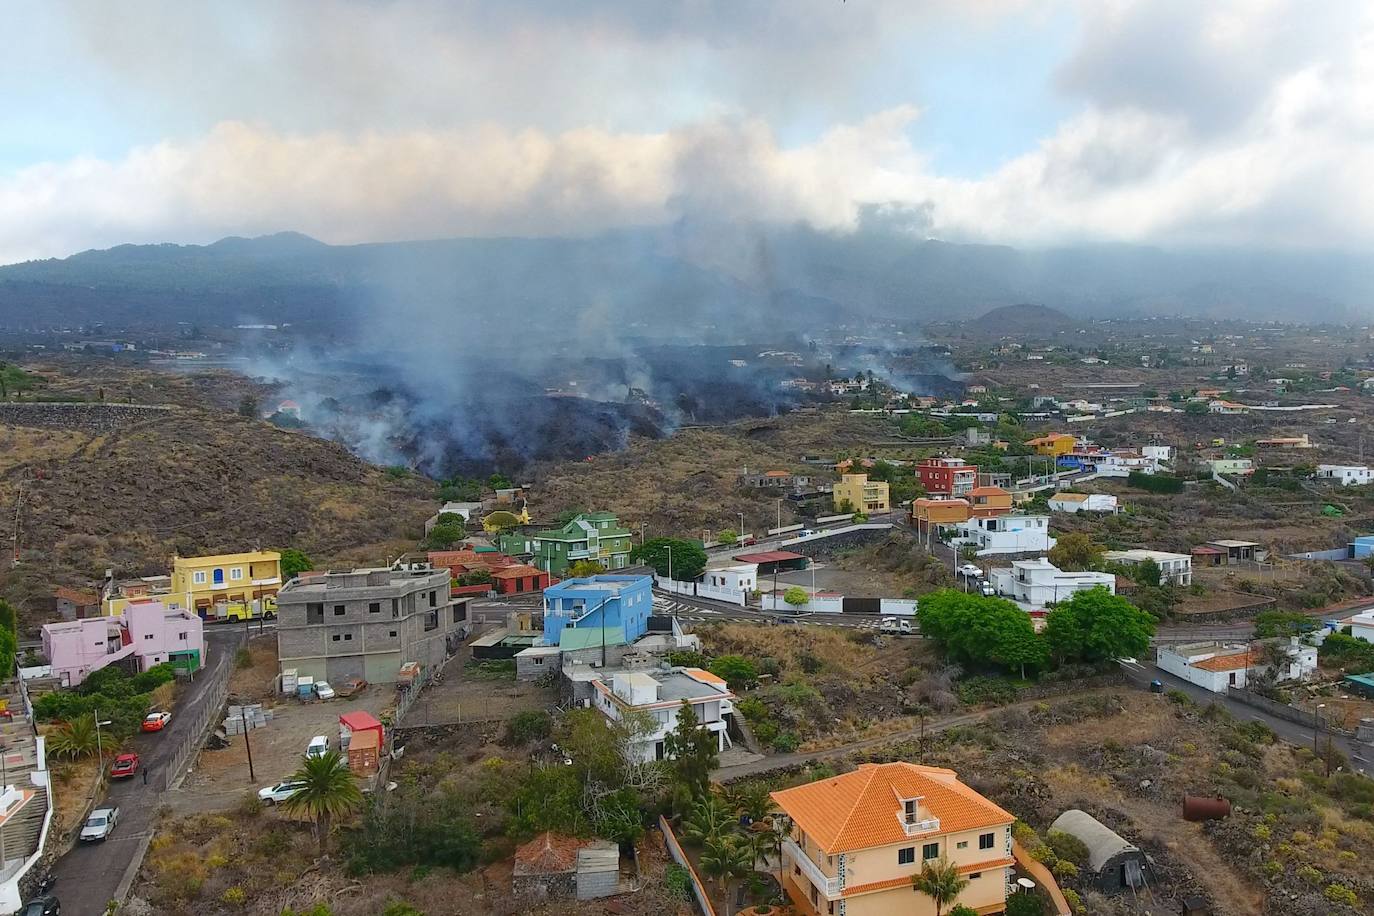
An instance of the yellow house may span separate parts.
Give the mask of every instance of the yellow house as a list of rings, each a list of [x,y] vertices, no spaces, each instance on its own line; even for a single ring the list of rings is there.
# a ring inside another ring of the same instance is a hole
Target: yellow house
[[[832,493],[835,507],[838,512],[846,501],[855,510],[867,513],[886,512],[891,509],[888,483],[880,481],[870,482],[866,474],[843,474],[840,481],[834,485]]]
[[[158,596],[167,607],[194,611],[203,617],[238,619],[257,616],[257,607],[267,614],[275,613],[275,597],[281,584],[281,554],[275,551],[254,551],[243,553],[186,558],[174,556],[169,588]],[[103,608],[107,615],[121,614],[132,596],[126,595],[108,598]]]
[[[1034,449],[1037,454],[1057,457],[1063,455],[1071,453],[1077,444],[1076,438],[1072,435],[1060,433],[1053,433],[1029,440],[1025,444]]]
[[[781,883],[799,914],[811,916],[936,916],[935,901],[914,889],[913,880],[925,863],[948,862],[969,882],[956,901],[982,914],[1003,913],[1013,866],[1011,828],[1015,817],[959,781],[953,770],[898,762],[863,765],[848,774],[772,793],[773,800],[792,822],[792,834],[783,844]]]

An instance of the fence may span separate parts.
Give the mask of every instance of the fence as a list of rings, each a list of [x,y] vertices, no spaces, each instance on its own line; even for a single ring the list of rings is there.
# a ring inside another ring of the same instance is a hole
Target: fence
[[[193,724],[191,729],[174,752],[164,774],[164,787],[168,790],[176,788],[184,777],[187,767],[197,754],[214,723],[220,721],[229,690],[228,681],[233,668],[233,658],[244,643],[243,635],[236,627],[237,638],[223,649],[228,658],[205,676],[212,678],[212,683],[203,689],[199,708],[191,712]]]
[[[673,580],[655,575],[655,586],[661,590],[676,594],[707,598],[744,606],[748,603],[748,591],[727,586],[716,586],[698,582]]]
[[[1354,737],[1354,732],[1331,724],[1311,710],[1305,710],[1275,701],[1242,688],[1228,687],[1227,697],[1236,701],[1265,711],[1274,716],[1309,728],[1318,729],[1346,737]]]
[[[659,827],[664,837],[669,854],[676,863],[686,869],[691,880],[693,895],[704,916],[715,916],[715,911],[704,885],[693,866],[678,842],[667,820],[660,814],[659,821]]]

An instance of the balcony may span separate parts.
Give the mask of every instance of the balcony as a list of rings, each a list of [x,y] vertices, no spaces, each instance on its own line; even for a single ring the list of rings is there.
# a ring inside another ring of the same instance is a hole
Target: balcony
[[[785,858],[789,857],[796,863],[811,882],[829,900],[839,899],[841,890],[839,879],[826,875],[801,849],[792,839],[785,839],[783,845]]]
[[[899,812],[896,816],[902,825],[907,836],[912,837],[941,830],[939,818],[931,818],[907,822],[903,814]]]

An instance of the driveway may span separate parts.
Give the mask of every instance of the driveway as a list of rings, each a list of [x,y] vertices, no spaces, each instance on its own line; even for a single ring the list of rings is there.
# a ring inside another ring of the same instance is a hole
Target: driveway
[[[210,686],[228,679],[243,632],[239,627],[206,627],[207,666],[184,691],[173,712],[172,723],[164,733],[138,734],[129,743],[129,749],[139,754],[149,782],[145,785],[142,774],[110,785],[102,805],[118,805],[121,820],[108,840],[95,844],[77,845],[54,864],[53,873],[57,879],[55,891],[61,902],[64,914],[75,916],[102,916],[108,901],[127,891],[126,878],[130,884],[151,836],[168,764],[173,752],[190,733],[198,710],[207,700]]]

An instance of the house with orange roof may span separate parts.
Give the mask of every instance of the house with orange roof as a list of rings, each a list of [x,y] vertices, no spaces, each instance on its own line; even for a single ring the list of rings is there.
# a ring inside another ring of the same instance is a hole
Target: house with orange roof
[[[952,770],[903,762],[864,765],[843,775],[772,793],[772,798],[791,823],[791,836],[783,842],[781,882],[796,910],[805,916],[936,916],[934,901],[913,889],[913,878],[921,873],[923,865],[943,860],[954,865],[968,883],[956,902],[985,915],[1003,912],[1013,864],[1011,827],[1016,818],[960,781]]]
[[[989,517],[1009,513],[1012,509],[1013,498],[1009,491],[999,486],[984,485],[975,487],[966,495],[971,507],[971,517]]]
[[[1275,679],[1280,682],[1305,680],[1313,676],[1317,668],[1317,647],[1304,645],[1295,637],[1291,641],[1280,643],[1279,663],[1272,666],[1261,646],[1204,642],[1160,647],[1157,654],[1157,667],[1212,692],[1225,693],[1230,687],[1245,688],[1250,678],[1273,668]]]
[[[962,498],[941,499],[922,497],[912,501],[910,513],[911,526],[919,533],[923,535],[932,529],[938,532],[941,528],[953,526],[966,521],[973,515],[970,501]]]
[[[551,585],[553,581],[549,573],[527,564],[513,564],[495,569],[490,573],[498,594],[517,594],[541,591]]]

